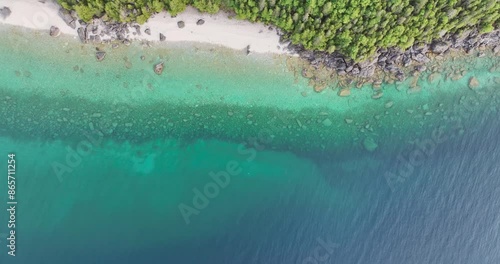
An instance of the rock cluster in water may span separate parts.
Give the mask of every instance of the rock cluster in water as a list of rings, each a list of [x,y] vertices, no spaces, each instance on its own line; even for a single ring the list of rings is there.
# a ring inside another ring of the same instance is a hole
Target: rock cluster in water
[[[301,45],[289,45],[288,50],[298,55],[309,62],[316,69],[323,65],[334,71],[340,76],[347,75],[364,78],[369,78],[375,75],[376,69],[389,74],[399,81],[403,81],[407,77],[405,73],[407,69],[412,69],[418,72],[422,72],[426,70],[425,64],[431,60],[431,55],[443,55],[453,51],[464,51],[469,54],[475,50],[480,50],[491,49],[493,53],[500,54],[500,30],[484,34],[479,34],[477,30],[471,30],[460,34],[453,34],[445,37],[439,40],[436,40],[429,44],[417,44],[406,50],[402,50],[398,48],[379,49],[373,57],[364,61],[356,63],[351,59],[344,56],[336,52],[330,54],[326,52],[306,50]]]

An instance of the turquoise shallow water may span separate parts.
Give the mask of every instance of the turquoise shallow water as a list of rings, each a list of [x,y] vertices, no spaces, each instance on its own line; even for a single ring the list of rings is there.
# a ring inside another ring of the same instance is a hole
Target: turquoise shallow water
[[[268,55],[245,56],[239,52],[196,44],[158,46],[143,48],[139,42],[128,48],[106,49],[108,55],[102,63],[95,62],[94,47],[81,45],[71,38],[51,39],[41,34],[3,28],[11,33],[0,41],[1,66],[0,75],[0,143],[2,154],[17,153],[18,197],[18,256],[12,258],[1,252],[1,258],[14,263],[320,263],[320,258],[331,263],[498,263],[500,250],[498,204],[499,184],[498,115],[500,99],[498,57],[466,58],[443,62],[445,71],[437,81],[430,83],[424,77],[419,82],[421,93],[406,93],[409,83],[383,85],[384,96],[378,100],[371,99],[372,88],[355,89],[349,98],[340,98],[330,89],[320,94],[313,92],[304,79],[287,70],[285,58]],[[445,79],[447,69],[466,64],[467,75],[458,81]],[[163,60],[167,66],[161,77],[152,73],[153,64]],[[466,87],[470,76],[479,78],[481,87],[474,91]],[[368,139],[379,145],[374,152],[368,152],[362,144]],[[199,198],[198,191],[208,193],[207,199]],[[227,183],[217,185],[214,174]],[[5,225],[1,224],[0,233],[7,233]],[[1,214],[0,221],[7,223],[6,215]],[[321,257],[314,253],[319,246]]]

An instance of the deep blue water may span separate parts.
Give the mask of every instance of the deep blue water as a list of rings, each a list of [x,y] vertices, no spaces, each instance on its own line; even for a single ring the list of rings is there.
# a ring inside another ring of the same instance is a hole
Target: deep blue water
[[[19,194],[27,200],[19,209],[20,222],[17,258],[8,260],[2,255],[2,263],[242,263],[500,263],[500,203],[498,199],[500,192],[500,157],[499,142],[500,124],[496,115],[478,112],[473,127],[435,146],[435,151],[424,158],[404,180],[395,184],[392,191],[385,175],[399,171],[403,166],[396,161],[398,154],[407,157],[413,150],[410,146],[393,153],[378,152],[373,154],[353,151],[340,157],[331,156],[315,157],[305,153],[297,160],[313,161],[311,168],[303,169],[304,176],[283,183],[284,188],[273,186],[271,194],[257,186],[237,188],[240,194],[229,198],[221,194],[222,203],[204,210],[214,210],[214,216],[203,212],[194,220],[201,224],[183,226],[170,221],[163,213],[179,216],[177,212],[154,211],[140,196],[155,195],[160,190],[142,189],[133,184],[146,184],[147,178],[122,182],[122,186],[112,186],[103,179],[102,183],[109,195],[93,189],[94,177],[83,180],[91,185],[80,186],[85,193],[95,192],[84,199],[60,195],[56,200],[75,199],[70,209],[81,213],[68,213],[50,230],[44,230],[48,225],[33,218],[23,220],[24,211],[31,203],[42,207],[37,210],[41,218],[57,217],[44,215],[44,208],[51,206],[42,202],[38,203],[30,199],[46,199],[51,190],[41,189],[36,194]],[[126,201],[123,209],[104,202],[109,196],[135,196],[136,202]],[[91,161],[86,166],[100,177],[110,177],[105,168]],[[186,236],[173,236],[172,228],[191,232]],[[44,179],[44,172],[33,172],[37,175],[29,180]],[[224,199],[244,199],[248,197],[248,202],[231,202]],[[22,180],[18,185],[31,188],[27,180]],[[292,173],[283,169],[280,180]],[[250,173],[259,169],[248,167]],[[192,146],[182,146],[186,152]]]

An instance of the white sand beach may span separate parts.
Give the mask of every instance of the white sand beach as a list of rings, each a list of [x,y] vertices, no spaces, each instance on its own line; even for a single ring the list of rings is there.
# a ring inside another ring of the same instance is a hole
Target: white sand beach
[[[181,41],[198,42],[224,46],[230,48],[240,50],[244,49],[250,44],[250,52],[265,53],[286,53],[283,47],[287,45],[279,45],[279,37],[275,29],[269,30],[268,26],[258,23],[252,23],[245,21],[235,19],[229,19],[227,13],[221,12],[215,15],[203,14],[193,8],[188,7],[184,12],[173,18],[166,12],[162,12],[151,17],[146,24],[142,25],[141,28],[143,30],[149,27],[151,32],[150,35],[144,33],[139,36],[135,36],[131,39],[143,39],[151,41],[159,41],[159,33],[165,34],[165,41],[177,42]],[[5,19],[0,18],[0,23],[47,31],[53,26],[59,27],[61,33],[72,35],[78,37],[76,29],[69,27],[58,14],[59,6],[54,0],[47,0],[43,1],[35,0],[0,0],[0,8],[7,7],[11,10],[11,14]],[[177,21],[184,21],[185,27],[180,29],[177,25]],[[195,24],[200,18],[206,22],[202,25]]]

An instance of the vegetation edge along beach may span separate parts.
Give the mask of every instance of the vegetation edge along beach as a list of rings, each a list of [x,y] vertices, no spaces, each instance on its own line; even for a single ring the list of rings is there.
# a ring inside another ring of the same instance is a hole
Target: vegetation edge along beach
[[[428,43],[447,34],[461,33],[467,30],[474,29],[481,33],[489,33],[500,25],[500,2],[493,0],[469,0],[465,1],[429,0],[362,1],[290,0],[285,1],[265,0],[145,0],[132,2],[120,0],[57,0],[64,8],[76,11],[85,22],[90,22],[94,18],[102,18],[109,21],[145,23],[152,14],[165,10],[174,16],[185,10],[187,5],[192,5],[202,12],[216,13],[221,9],[232,12],[239,18],[271,24],[280,28],[286,38],[291,40],[293,44],[299,44],[307,49],[332,52],[337,51],[354,60],[366,59],[378,49],[396,47],[407,49],[415,44]]]

